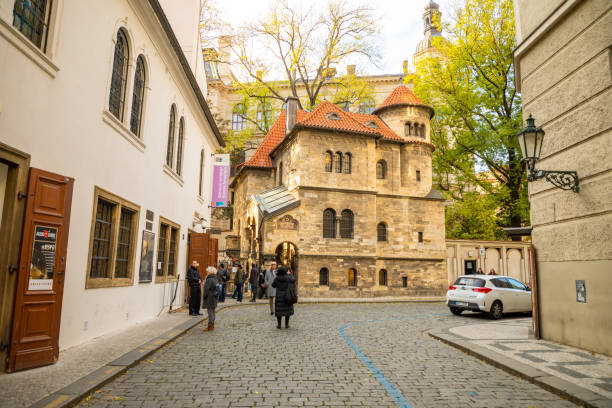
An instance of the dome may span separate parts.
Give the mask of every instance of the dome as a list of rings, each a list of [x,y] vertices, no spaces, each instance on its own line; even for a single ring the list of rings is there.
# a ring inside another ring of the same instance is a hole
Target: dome
[[[432,0],[430,0],[426,6],[425,5],[425,9],[426,11],[431,10],[439,10],[439,5]]]
[[[432,39],[435,37],[441,37],[441,33],[438,31],[433,31],[431,30],[425,33],[425,37],[419,42],[416,49],[416,53],[419,53],[424,51],[432,47]]]

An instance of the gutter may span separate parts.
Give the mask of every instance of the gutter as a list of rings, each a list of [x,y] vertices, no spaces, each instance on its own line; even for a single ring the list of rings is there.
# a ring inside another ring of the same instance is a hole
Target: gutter
[[[220,146],[225,147],[225,141],[221,135],[200,88],[194,75],[176,37],[166,16],[158,0],[148,0],[149,4],[153,10],[161,25],[175,53],[192,88],[206,118]]]

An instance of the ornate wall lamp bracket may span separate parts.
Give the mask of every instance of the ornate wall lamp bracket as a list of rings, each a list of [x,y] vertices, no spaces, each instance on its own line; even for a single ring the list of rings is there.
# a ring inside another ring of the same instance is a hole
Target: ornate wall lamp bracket
[[[544,178],[553,185],[563,190],[570,190],[577,193],[579,192],[579,179],[576,171],[559,171],[537,170],[533,169],[528,175],[528,181],[535,181]]]

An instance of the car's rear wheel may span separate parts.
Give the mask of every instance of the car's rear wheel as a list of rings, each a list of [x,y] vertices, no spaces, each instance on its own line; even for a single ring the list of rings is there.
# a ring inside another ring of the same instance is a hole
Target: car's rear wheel
[[[494,320],[500,319],[503,313],[503,306],[501,301],[497,300],[491,305],[491,307],[489,313],[489,317]]]
[[[450,310],[452,314],[457,315],[457,316],[461,314],[463,310],[455,307],[450,307]]]

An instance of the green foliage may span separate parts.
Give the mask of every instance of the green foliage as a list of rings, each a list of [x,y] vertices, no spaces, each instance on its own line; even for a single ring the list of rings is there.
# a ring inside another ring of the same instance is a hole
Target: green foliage
[[[437,112],[431,124],[432,141],[437,147],[433,160],[436,187],[445,192],[447,197],[454,202],[447,215],[448,237],[471,236],[475,238],[500,237],[493,225],[519,227],[529,222],[525,172],[515,134],[522,128],[520,96],[514,86],[513,50],[516,46],[512,0],[466,0],[463,8],[457,10],[453,23],[440,22],[439,15],[435,23],[450,35],[448,39],[434,38],[435,55],[419,61],[415,75],[408,79],[414,81],[416,93]],[[487,200],[473,198],[468,192],[476,188],[488,194]],[[486,217],[492,217],[494,224],[482,222]],[[453,216],[461,217],[457,222],[452,221]],[[482,230],[487,226],[493,230]]]
[[[497,224],[498,218],[496,212],[496,207],[497,203],[494,197],[490,195],[480,194],[477,192],[468,192],[463,195],[462,199],[447,206],[445,214],[446,222],[446,234],[448,238],[457,239],[470,239],[491,240],[504,239],[503,227]]]

